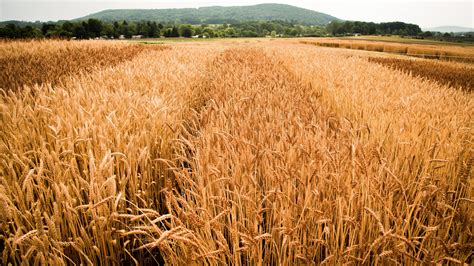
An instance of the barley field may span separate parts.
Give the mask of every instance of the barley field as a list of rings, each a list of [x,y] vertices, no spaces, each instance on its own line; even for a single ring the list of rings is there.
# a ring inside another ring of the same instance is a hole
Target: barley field
[[[150,45],[102,41],[70,41],[0,42],[0,249],[2,265],[160,265],[299,265],[316,264],[335,265],[474,264],[474,98],[472,94],[472,65],[456,62],[435,63],[421,58],[406,68],[400,58],[381,59],[379,53],[321,47],[291,40],[244,39],[209,42],[186,42]]]

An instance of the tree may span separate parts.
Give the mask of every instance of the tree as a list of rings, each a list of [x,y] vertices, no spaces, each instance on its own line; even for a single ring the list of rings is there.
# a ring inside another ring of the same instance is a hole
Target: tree
[[[335,35],[338,33],[341,23],[340,23],[337,21],[333,21],[327,25],[327,30],[330,34]]]
[[[408,34],[406,29],[400,29],[398,34],[402,36],[405,36],[410,35]]]
[[[258,34],[256,32],[248,30],[243,30],[241,33],[241,37],[258,37]]]
[[[107,24],[103,24],[103,29],[101,35],[104,35],[110,38],[110,37],[114,37],[114,28],[113,24],[109,23],[105,23]]]
[[[74,25],[73,30],[73,36],[79,39],[84,39],[88,38],[87,31],[86,32],[86,27],[84,26],[85,22],[81,23],[79,23]]]
[[[71,38],[73,35],[73,30],[74,24],[73,24],[69,22],[64,22],[66,23],[63,23],[58,31],[57,35],[62,38]]]
[[[425,31],[427,32],[423,32],[422,36],[425,37],[432,37],[433,35],[434,34],[430,31]]]
[[[179,31],[177,27],[175,26],[173,26],[171,31],[170,33],[170,37],[179,37],[180,35],[179,36]]]
[[[120,32],[120,26],[118,22],[116,20],[113,24],[113,37],[115,38],[119,38]]]
[[[129,22],[128,29],[128,34],[126,36],[127,38],[131,38],[133,35],[137,35],[137,29],[138,31],[137,24],[132,22],[130,24]]]
[[[202,35],[203,33],[203,27],[201,26],[197,26],[193,28],[193,31],[195,35]]]
[[[127,38],[130,38],[131,36],[129,29],[129,25],[128,25],[127,21],[124,20],[120,26],[119,35],[123,35]]]
[[[171,37],[171,31],[173,31],[169,28],[167,29],[165,29],[163,33],[163,36],[167,38]]]
[[[92,19],[88,19],[87,23],[87,27],[86,29],[89,36],[93,38],[98,37],[100,36],[103,29],[103,25],[101,21],[96,19],[90,18]]]
[[[53,24],[44,23],[42,26],[41,30],[43,35],[45,36],[49,33],[48,32],[51,34],[56,31],[56,26],[57,25]]]
[[[29,25],[26,25],[21,31],[21,38],[34,38],[41,37],[41,33],[40,30]]]
[[[401,22],[392,22],[382,23],[378,24],[370,22],[371,23],[356,21],[348,21],[342,22],[334,21],[326,26],[326,30],[333,35],[339,35],[359,33],[362,34],[395,34],[416,36],[422,32],[418,25],[413,24],[409,24]]]
[[[206,36],[206,38],[214,38],[216,34],[215,35],[215,31],[211,28],[209,27],[207,27],[203,29],[203,36]]]
[[[11,23],[10,23],[8,24],[7,24],[4,30],[4,36],[8,38],[20,38],[19,33],[15,24]]]
[[[224,32],[225,33],[225,37],[237,37],[236,34],[235,29],[232,27],[227,27]]]
[[[64,22],[61,26],[61,30],[72,33],[74,26],[74,24],[68,21]]]
[[[182,37],[184,37],[188,38],[192,37],[193,33],[192,26],[187,24],[182,24],[184,25],[180,25],[179,32]]]
[[[148,36],[152,38],[161,36],[160,35],[160,31],[156,22],[148,22]]]
[[[148,23],[140,23],[140,22],[136,24],[136,33],[137,35],[141,35],[145,37],[150,37],[148,36],[149,30],[149,28]]]

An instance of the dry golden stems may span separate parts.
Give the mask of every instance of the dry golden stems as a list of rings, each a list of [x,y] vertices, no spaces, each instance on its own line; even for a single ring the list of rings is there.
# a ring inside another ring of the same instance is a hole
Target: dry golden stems
[[[370,57],[367,59],[371,62],[379,63],[390,67],[396,69],[411,73],[417,76],[423,77],[451,86],[463,89],[470,92],[474,90],[474,81],[473,68],[465,66],[461,66],[444,62],[429,61],[423,60],[395,59],[395,58]]]
[[[49,83],[57,84],[62,80],[80,72],[90,72],[95,69],[116,65],[126,60],[130,60],[141,52],[148,50],[162,50],[167,48],[163,46],[151,45],[135,45],[123,43],[111,42],[92,42],[88,41],[78,42],[52,41],[33,41],[29,42],[0,42],[0,68],[2,71],[0,74],[0,88],[7,90],[15,90],[25,85],[30,86],[36,84]]]
[[[176,45],[167,52],[147,52],[114,68],[72,78],[61,87],[40,87],[1,97],[0,156],[0,204],[8,208],[0,215],[5,248],[1,251],[3,262],[94,263],[160,263],[258,264],[363,263],[370,264],[471,262],[473,207],[472,173],[473,135],[472,113],[474,101],[469,94],[377,65],[360,58],[345,56],[349,51],[323,49],[280,41],[256,43]]]
[[[421,57],[425,58],[446,60],[470,63],[474,63],[474,48],[470,47],[433,45],[398,43],[392,43],[380,41],[347,40],[333,39],[320,39],[316,40],[308,40],[300,41],[300,43],[320,46],[324,47],[341,48],[392,53],[404,55]]]
[[[460,221],[450,223],[441,212],[455,219],[456,212],[445,209],[464,197],[472,198],[472,194],[458,194],[449,199],[442,192],[454,189],[459,181],[458,171],[472,173],[456,164],[469,163],[469,153],[462,152],[462,139],[469,134],[469,113],[473,106],[472,99],[446,88],[436,88],[439,92],[431,93],[434,85],[374,66],[360,59],[346,59],[334,53],[313,52],[309,49],[287,49],[283,47],[266,57],[263,50],[236,50],[223,54],[207,70],[214,75],[199,86],[209,100],[207,107],[200,118],[202,128],[194,143],[195,163],[191,166],[195,173],[184,183],[192,185],[185,195],[187,205],[174,204],[173,208],[191,230],[197,231],[211,262],[232,261],[238,264],[265,262],[297,263],[314,261],[338,263],[347,262],[410,262],[442,260],[453,256],[438,248],[444,243],[454,242],[458,247],[455,258],[465,261],[468,257],[470,232],[457,227]],[[454,224],[464,239],[445,235]],[[429,103],[427,107],[408,100],[417,96]],[[437,128],[447,120],[453,125],[439,133]],[[414,140],[411,149],[401,149],[410,139]],[[412,118],[418,118],[410,128],[406,125]],[[471,208],[465,203],[463,213],[468,214]],[[367,86],[372,84],[380,85],[367,92]],[[426,115],[440,116],[440,121]],[[393,108],[403,104],[405,109]],[[381,78],[372,78],[379,72]],[[168,199],[174,202],[177,195]]]
[[[314,131],[304,129],[306,124],[316,123],[320,119],[317,104],[318,94],[311,92],[310,85],[301,83],[289,73],[281,63],[266,56],[262,50],[245,50],[228,51],[214,61],[209,67],[208,71],[212,76],[196,87],[207,92],[208,104],[200,118],[202,128],[193,144],[196,154],[195,163],[192,167],[195,173],[191,179],[193,186],[185,197],[189,206],[180,209],[177,204],[172,209],[189,217],[198,216],[188,222],[187,226],[198,232],[200,241],[206,249],[206,254],[213,254],[208,258],[211,262],[228,261],[251,264],[292,261],[296,255],[307,256],[297,253],[290,244],[296,236],[287,236],[283,233],[299,226],[296,217],[303,211],[293,203],[307,194],[312,179],[309,175],[313,165],[309,164],[298,171],[309,174],[302,184],[287,175],[286,167],[300,168],[302,164],[318,153],[319,149],[312,149],[312,141],[318,141],[320,132],[316,127]],[[285,114],[285,108],[291,108],[295,106],[301,106],[305,108],[293,110]],[[200,206],[204,207],[203,212],[195,212]],[[312,215],[316,220],[315,212],[307,212],[306,215]],[[290,252],[289,257],[279,255]],[[217,237],[218,241],[212,240],[213,236]]]
[[[148,224],[167,211],[163,201],[165,190],[171,188],[174,176],[167,170],[166,161],[173,159],[173,139],[177,139],[188,106],[181,100],[207,59],[211,60],[213,51],[189,48],[172,50],[165,52],[147,52],[124,64],[86,76],[71,79],[64,88],[41,86],[2,96],[1,101],[0,175],[2,179],[2,205],[8,204],[10,212],[2,213],[3,220],[7,219],[9,225],[2,232],[6,244],[2,251],[4,262],[18,263],[22,261],[33,261],[40,258],[53,265],[55,261],[99,264],[132,261],[132,255],[140,262],[148,259],[159,260],[159,253],[136,249],[144,245],[151,236],[136,236],[124,234],[143,224]],[[162,245],[170,244],[165,238]],[[157,222],[160,229],[165,227]]]
[[[467,170],[472,163],[473,150],[472,139],[473,134],[472,113],[474,102],[470,95],[402,74],[398,74],[363,62],[363,59],[351,58],[347,60],[335,60],[336,52],[325,55],[320,52],[294,49],[294,60],[286,64],[295,67],[304,77],[310,77],[322,88],[326,88],[325,96],[333,101],[333,105],[339,109],[338,113],[349,120],[356,138],[356,150],[364,154],[357,162],[363,175],[367,166],[375,165],[376,177],[370,182],[379,187],[379,191],[369,190],[367,195],[376,196],[384,204],[371,209],[383,209],[387,216],[386,223],[405,235],[414,238],[422,236],[426,230],[424,226],[436,226],[437,230],[425,237],[422,245],[424,249],[418,251],[417,258],[428,260],[454,256],[463,261],[470,257],[466,252],[473,237],[468,225],[472,223],[472,206],[464,202],[462,208],[455,210],[456,203],[461,198],[473,199],[473,188],[465,188],[463,194],[456,192],[451,194],[461,182],[463,187],[469,187],[469,181],[461,181],[459,171],[466,173],[472,177],[472,171]],[[443,253],[439,245],[449,245],[459,246],[455,252]],[[396,221],[403,216],[405,226]],[[454,236],[447,233],[453,230],[457,232]],[[380,161],[374,164],[366,160]]]

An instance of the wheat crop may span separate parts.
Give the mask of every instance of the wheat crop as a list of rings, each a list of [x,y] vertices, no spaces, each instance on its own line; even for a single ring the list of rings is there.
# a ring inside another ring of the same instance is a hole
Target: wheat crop
[[[0,41],[0,69],[2,69],[0,76],[0,88],[7,90],[13,90],[21,87],[25,85],[31,86],[35,84],[48,83],[56,84],[72,75],[91,72],[95,69],[109,67],[131,59],[145,50],[161,50],[167,48],[163,46],[153,45],[135,45],[124,43],[103,41],[99,42],[82,41],[78,42],[56,41]]]
[[[437,45],[421,44],[397,43],[378,41],[350,40],[327,38],[321,38],[323,39],[311,40],[306,40],[300,41],[300,43],[320,46],[324,47],[341,48],[373,51],[397,54],[430,59],[435,59],[470,63],[474,63],[474,48],[470,46]]]
[[[249,41],[173,44],[166,50],[144,50],[129,60],[79,75],[70,74],[67,81],[56,84],[43,83],[3,92],[0,98],[0,242],[3,264],[163,264],[261,265],[328,264],[419,264],[472,263],[474,216],[473,164],[474,160],[473,98],[470,92],[391,68],[359,56],[347,56],[347,51],[281,41]]]
[[[474,90],[474,81],[473,68],[467,65],[458,64],[454,64],[446,62],[442,62],[422,60],[416,60],[392,58],[374,57],[369,57],[368,61],[373,62],[388,66],[392,68],[404,71],[408,73],[433,80],[448,85],[470,91]]]

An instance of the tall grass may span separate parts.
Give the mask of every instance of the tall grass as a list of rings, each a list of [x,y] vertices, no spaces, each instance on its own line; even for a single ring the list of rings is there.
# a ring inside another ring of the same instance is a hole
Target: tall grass
[[[86,75],[73,77],[61,86],[27,86],[21,91],[4,93],[1,97],[0,158],[1,251],[3,263],[100,264],[244,264],[395,264],[472,263],[473,211],[472,167],[474,154],[472,113],[474,101],[470,94],[373,63],[363,58],[348,57],[339,50],[320,49],[288,42],[215,44],[175,45],[168,51],[146,51],[130,61]]]

